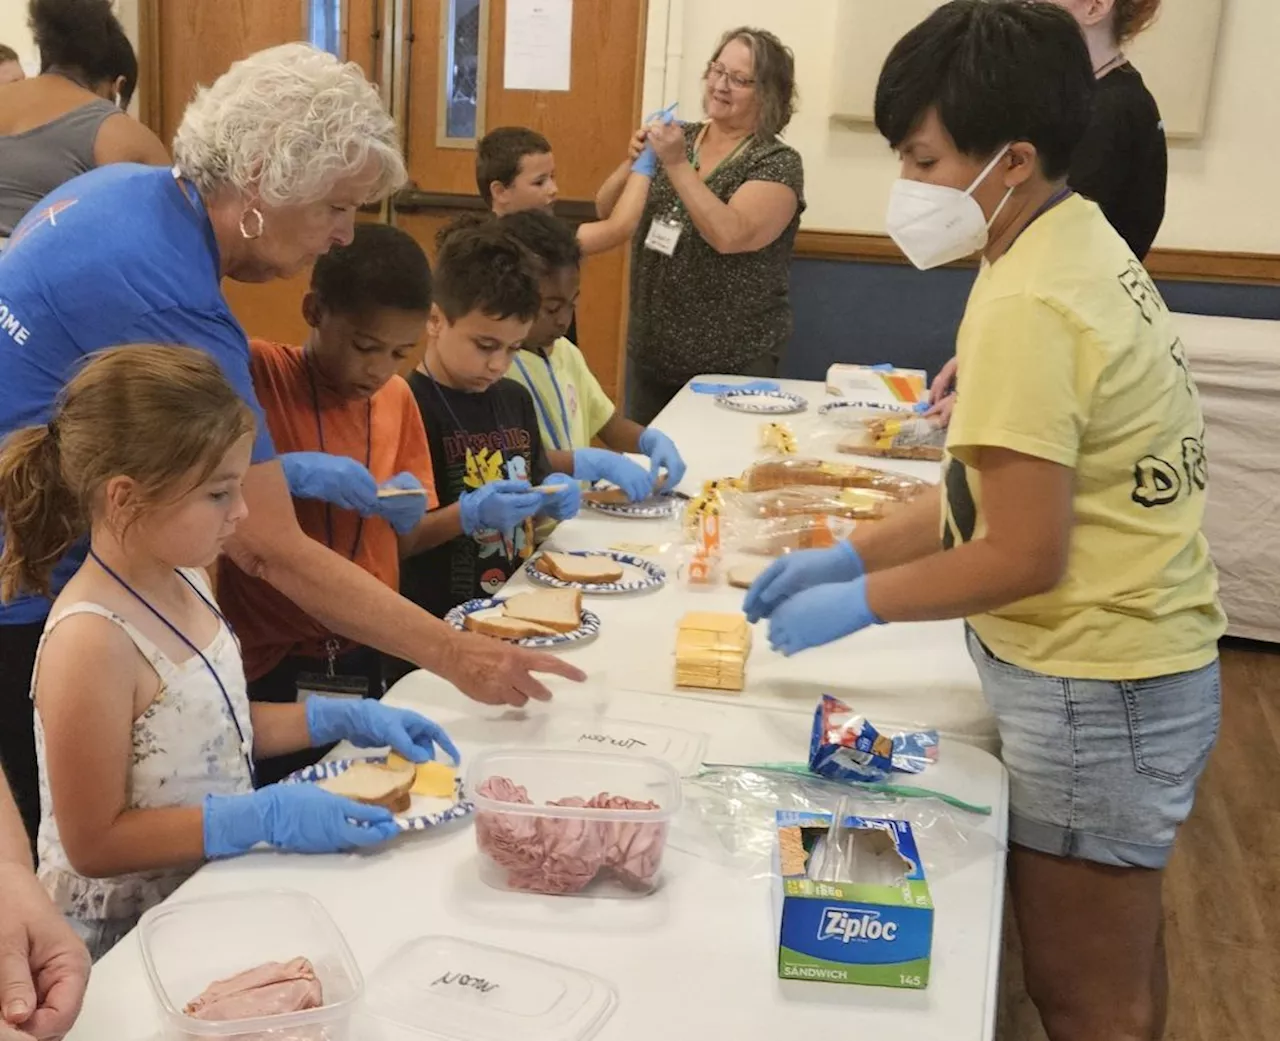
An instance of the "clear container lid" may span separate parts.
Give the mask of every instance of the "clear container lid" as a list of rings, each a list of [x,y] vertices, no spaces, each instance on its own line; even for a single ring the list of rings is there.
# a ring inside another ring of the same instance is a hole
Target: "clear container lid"
[[[671,764],[663,760],[619,753],[548,749],[494,749],[473,758],[467,774],[466,791],[479,812],[498,812],[529,816],[652,823],[671,819],[679,809],[683,798],[679,776]],[[589,799],[601,792],[633,800],[657,802],[658,809],[632,810],[552,806],[548,803],[574,797]],[[491,777],[503,777],[527,790],[530,804],[493,800],[479,793],[480,786]]]
[[[696,774],[701,767],[708,738],[704,733],[649,723],[619,719],[598,715],[550,717],[543,739],[547,747],[601,752],[665,760],[683,777]]]
[[[151,989],[171,1029],[189,1037],[228,1038],[319,1026],[349,1017],[363,992],[364,980],[345,939],[322,905],[308,894],[285,890],[256,890],[164,903],[144,913],[139,926],[141,953]],[[303,956],[311,962],[323,990],[324,1004],[321,1008],[268,1017],[223,1021],[198,1020],[184,1015],[183,1008],[212,984],[268,962],[284,962]]]
[[[370,977],[362,1023],[367,1041],[513,1041],[583,1041],[596,1035],[618,1004],[615,988],[609,982],[576,969],[513,952],[453,937],[429,936],[413,940],[392,954]]]

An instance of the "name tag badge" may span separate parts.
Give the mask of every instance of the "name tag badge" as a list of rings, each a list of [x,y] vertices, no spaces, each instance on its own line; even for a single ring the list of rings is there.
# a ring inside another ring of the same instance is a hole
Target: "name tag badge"
[[[296,701],[301,704],[313,696],[332,698],[363,699],[369,695],[369,683],[367,678],[362,676],[324,675],[301,673],[296,678]]]
[[[654,218],[645,241],[645,248],[655,251],[667,256],[673,256],[682,232],[682,225],[678,220]]]

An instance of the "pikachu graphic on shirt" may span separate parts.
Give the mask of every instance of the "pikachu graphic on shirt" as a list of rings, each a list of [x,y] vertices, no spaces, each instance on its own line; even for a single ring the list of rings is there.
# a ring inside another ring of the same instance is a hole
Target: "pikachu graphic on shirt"
[[[466,451],[464,483],[468,489],[474,490],[491,483],[506,479],[526,479],[524,460],[521,456],[505,462],[502,452],[483,448],[476,454],[469,447]],[[473,535],[479,546],[479,555],[482,559],[502,552],[507,559],[527,559],[532,554],[532,519],[526,519],[511,534],[490,529],[480,529]]]

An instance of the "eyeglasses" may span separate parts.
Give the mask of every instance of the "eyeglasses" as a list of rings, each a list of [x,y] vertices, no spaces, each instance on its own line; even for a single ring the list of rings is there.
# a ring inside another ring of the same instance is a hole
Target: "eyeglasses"
[[[713,61],[708,63],[704,75],[708,82],[714,83],[724,78],[732,89],[745,90],[753,86],[757,80],[753,78],[745,77],[729,70],[721,63]]]

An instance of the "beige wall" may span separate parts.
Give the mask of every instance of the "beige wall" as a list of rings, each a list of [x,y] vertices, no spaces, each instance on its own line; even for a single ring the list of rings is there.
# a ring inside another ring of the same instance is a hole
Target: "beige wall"
[[[882,233],[884,206],[897,163],[876,133],[833,126],[829,119],[832,72],[841,45],[835,34],[837,0],[651,0],[650,52],[646,64],[646,112],[678,97],[684,119],[700,115],[701,70],[721,32],[737,24],[752,24],[775,31],[796,53],[801,108],[786,137],[804,156],[809,207],[803,223],[809,228]],[[1168,214],[1157,246],[1280,253],[1280,193],[1276,171],[1280,164],[1280,68],[1275,57],[1280,40],[1280,0],[1232,0],[1226,5],[1206,132],[1200,141],[1171,145]]]

